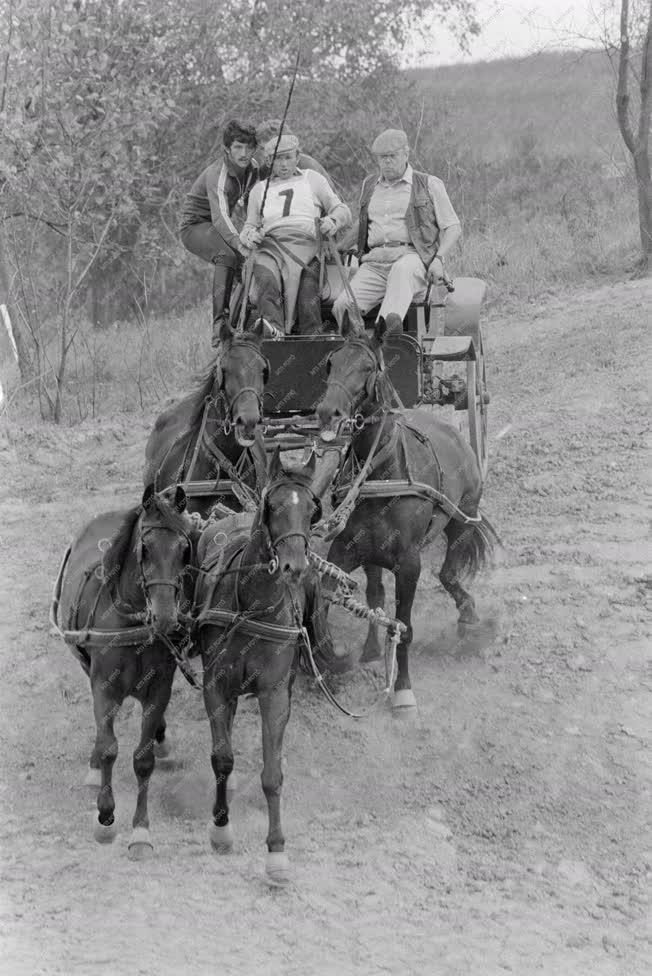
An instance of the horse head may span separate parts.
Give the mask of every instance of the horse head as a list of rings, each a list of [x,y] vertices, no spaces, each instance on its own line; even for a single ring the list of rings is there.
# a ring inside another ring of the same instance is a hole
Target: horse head
[[[129,557],[128,542],[133,539],[136,565],[134,576],[145,596],[148,620],[155,634],[167,635],[179,625],[180,602],[184,599],[183,577],[192,560],[199,531],[195,521],[186,513],[186,494],[180,485],[157,493],[151,485],[145,489],[141,504],[133,513],[132,530],[122,533],[128,544],[121,546],[118,535],[104,555],[104,576],[111,579],[111,573],[118,573]]]
[[[385,321],[381,317],[371,332],[357,329],[345,321],[342,332],[346,339],[343,345],[330,355],[326,363],[327,379],[326,390],[316,409],[321,424],[321,436],[323,440],[332,440],[340,423],[355,416],[361,411],[385,399],[378,387],[385,370],[382,349],[386,328]]]
[[[270,464],[269,480],[262,494],[257,517],[257,528],[262,532],[265,546],[270,562],[270,572],[280,572],[288,580],[297,581],[308,567],[307,557],[311,527],[322,517],[321,501],[313,492],[312,486],[316,465],[316,459],[313,453],[307,465],[286,471],[281,464],[280,451],[277,447]]]
[[[213,397],[216,401],[222,400],[225,408],[225,429],[233,428],[236,440],[241,447],[251,447],[254,443],[256,427],[263,421],[262,403],[265,385],[269,378],[269,362],[261,351],[262,322],[246,332],[238,333],[226,322],[221,328],[221,354],[216,363],[214,372]]]

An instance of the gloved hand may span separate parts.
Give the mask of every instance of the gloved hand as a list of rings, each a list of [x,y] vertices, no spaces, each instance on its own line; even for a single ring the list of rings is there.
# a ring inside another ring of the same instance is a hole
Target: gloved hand
[[[320,219],[320,229],[322,234],[328,238],[334,236],[337,232],[337,222],[332,218],[327,216]]]
[[[240,239],[245,248],[251,248],[261,243],[263,239],[264,235],[261,231],[255,228],[245,226],[240,235]]]
[[[428,268],[426,277],[428,281],[434,285],[440,284],[444,276],[444,267],[441,258],[435,257]]]

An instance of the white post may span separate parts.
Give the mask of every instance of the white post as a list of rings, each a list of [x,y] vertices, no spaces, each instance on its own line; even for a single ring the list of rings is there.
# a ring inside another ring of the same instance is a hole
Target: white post
[[[19,359],[18,352],[14,337],[8,310],[5,304],[0,304],[0,313],[2,317],[12,348],[16,362],[18,363]]]

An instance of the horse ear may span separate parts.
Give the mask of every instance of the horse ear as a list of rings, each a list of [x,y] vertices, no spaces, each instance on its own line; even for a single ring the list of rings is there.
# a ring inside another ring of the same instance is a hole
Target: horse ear
[[[280,447],[277,446],[276,450],[275,450],[271,460],[269,470],[270,480],[274,480],[283,474],[283,468],[281,462],[281,454]]]
[[[251,327],[247,333],[258,339],[262,340],[264,332],[264,319],[261,317],[255,320],[255,321]]]
[[[185,491],[182,485],[178,484],[176,487],[176,490],[174,500],[174,506],[180,513],[186,510],[187,503],[187,499]]]
[[[374,337],[378,343],[382,343],[385,336],[387,332],[387,326],[386,321],[384,317],[380,316],[376,322],[374,328]]]
[[[152,503],[155,493],[154,484],[150,484],[145,488],[141,503],[144,510],[148,510]]]
[[[220,329],[219,335],[221,342],[225,343],[231,340],[235,334],[235,330],[231,326],[229,322],[225,319],[223,319]]]
[[[344,338],[347,338],[357,333],[357,331],[347,309],[346,308],[343,315],[341,333]]]

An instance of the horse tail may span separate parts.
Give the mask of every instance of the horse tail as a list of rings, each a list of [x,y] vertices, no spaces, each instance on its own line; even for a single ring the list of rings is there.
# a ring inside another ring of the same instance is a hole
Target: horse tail
[[[448,540],[448,549],[446,559],[450,569],[458,580],[466,578],[473,579],[480,570],[493,567],[497,549],[503,545],[497,532],[487,517],[481,514],[480,521],[472,523],[465,523],[453,520],[448,523],[444,530]]]

